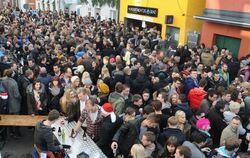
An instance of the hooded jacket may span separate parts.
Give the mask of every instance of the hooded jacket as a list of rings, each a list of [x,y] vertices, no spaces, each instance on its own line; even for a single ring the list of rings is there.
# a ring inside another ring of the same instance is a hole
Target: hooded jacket
[[[199,87],[200,88],[195,88],[191,89],[188,95],[189,105],[190,103],[190,109],[194,109],[198,110],[200,107],[201,102],[207,94],[207,93],[204,89]]]
[[[53,140],[53,132],[51,127],[43,124],[43,121],[39,121],[36,125],[35,127],[34,138],[34,144],[42,151],[48,152],[49,151],[54,151],[52,152],[59,151],[61,149],[59,145],[56,146]]]
[[[227,150],[226,151],[225,146],[223,146],[217,149],[218,154],[217,152],[217,157],[215,158],[235,158],[236,154],[234,152],[232,155],[228,155]]]
[[[112,92],[109,97],[108,100],[108,101],[112,104],[114,112],[118,115],[120,115],[124,112],[125,102],[125,101],[122,95],[115,91],[116,92]]]

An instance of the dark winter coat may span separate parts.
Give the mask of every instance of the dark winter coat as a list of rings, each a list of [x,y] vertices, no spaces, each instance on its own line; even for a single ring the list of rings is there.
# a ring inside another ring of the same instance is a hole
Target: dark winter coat
[[[121,153],[125,155],[128,155],[133,144],[138,143],[140,142],[139,138],[140,130],[140,125],[143,119],[141,118],[137,118],[137,119],[129,121],[128,123],[123,124],[115,134],[113,138],[113,141],[118,142],[118,146]]]
[[[42,151],[54,151],[52,152],[59,151],[60,149],[60,147],[55,145],[53,137],[53,133],[52,128],[43,124],[43,121],[41,121],[37,123],[35,127],[34,138],[34,144]]]
[[[148,78],[146,76],[138,75],[137,77],[133,82],[131,88],[131,92],[134,94],[142,94],[143,90],[145,89],[149,89],[150,87],[150,82]]]
[[[31,84],[27,87],[26,92],[27,90],[27,100],[28,110],[28,114],[46,114],[47,112],[47,94],[46,94],[44,85],[42,83],[41,86],[42,86],[40,92],[40,96],[41,106],[43,109],[42,111],[38,110],[36,106],[37,105],[34,94],[32,86],[32,84]]]
[[[100,128],[100,139],[96,143],[98,146],[103,152],[107,157],[113,157],[113,153],[111,147],[112,139],[114,135],[119,128],[122,123],[122,120],[117,116],[116,115],[116,120],[113,124],[111,121],[111,119],[110,115],[104,118]]]
[[[19,113],[20,111],[21,100],[21,96],[19,92],[18,84],[17,83],[13,78],[7,77],[3,77],[2,79],[2,83],[3,85],[6,89],[8,93],[8,109],[9,113]]]
[[[179,144],[182,144],[186,139],[186,137],[180,129],[176,128],[166,128],[160,135],[158,138],[158,141],[163,147],[170,136],[175,136],[178,140]]]
[[[210,125],[211,127],[210,131],[211,137],[213,140],[214,147],[215,146],[219,146],[220,142],[220,140],[221,134],[223,130],[227,125],[225,121],[224,120],[223,114],[218,110],[214,108],[212,108],[207,115],[207,117],[210,121]]]

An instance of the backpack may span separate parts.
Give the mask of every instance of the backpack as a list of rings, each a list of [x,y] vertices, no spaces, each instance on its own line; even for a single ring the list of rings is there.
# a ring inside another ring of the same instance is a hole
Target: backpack
[[[6,89],[2,83],[2,81],[0,81],[0,114],[6,114],[8,111],[7,104],[8,106],[8,93]]]

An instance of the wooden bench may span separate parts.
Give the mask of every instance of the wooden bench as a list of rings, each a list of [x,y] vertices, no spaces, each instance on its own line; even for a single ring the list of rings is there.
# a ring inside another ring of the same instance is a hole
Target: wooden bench
[[[37,116],[25,115],[0,115],[0,126],[35,126],[37,122],[43,120],[47,119],[47,116],[35,115]]]

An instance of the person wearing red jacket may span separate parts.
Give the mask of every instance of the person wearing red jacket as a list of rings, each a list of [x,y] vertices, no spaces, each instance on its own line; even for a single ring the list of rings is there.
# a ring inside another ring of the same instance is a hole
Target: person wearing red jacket
[[[198,110],[200,106],[200,104],[203,99],[207,94],[208,93],[204,90],[205,86],[206,88],[207,82],[205,79],[201,79],[199,83],[199,87],[198,88],[196,87],[190,90],[190,92],[188,94],[188,99],[191,111],[192,110]]]

